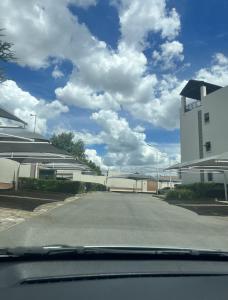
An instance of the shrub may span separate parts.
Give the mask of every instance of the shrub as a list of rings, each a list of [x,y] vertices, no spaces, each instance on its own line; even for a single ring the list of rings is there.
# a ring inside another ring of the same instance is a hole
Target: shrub
[[[100,184],[92,183],[86,183],[77,181],[55,180],[42,179],[26,178],[20,178],[19,181],[19,186],[20,190],[32,190],[48,192],[54,192],[63,193],[76,194],[81,193],[87,191],[103,191],[105,190],[105,186]]]
[[[193,199],[195,195],[194,196],[194,192],[188,189],[176,189],[174,190],[170,190],[166,195],[166,199],[169,200],[188,200]]]
[[[184,189],[190,190],[191,191],[195,193],[196,198],[224,198],[224,185],[219,183],[193,183],[195,184],[184,185],[180,185],[176,187],[177,190]]]

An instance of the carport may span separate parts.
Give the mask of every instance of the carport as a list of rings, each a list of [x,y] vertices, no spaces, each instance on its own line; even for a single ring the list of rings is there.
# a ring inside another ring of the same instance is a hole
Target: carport
[[[14,161],[18,163],[18,167],[15,176],[15,189],[18,190],[18,180],[19,176],[20,168],[22,164],[37,164],[39,163],[45,165],[47,164],[47,167],[57,168],[61,168],[61,164],[66,164],[69,166],[79,169],[87,170],[88,168],[79,161],[75,159],[70,155],[64,151],[57,148],[47,142],[43,142],[21,141],[23,140],[17,141],[12,141],[6,140],[8,141],[0,140],[0,158],[9,159]]]
[[[192,173],[190,172],[196,171],[200,172],[207,171],[212,172],[219,173],[223,174],[224,184],[224,190],[225,200],[228,201],[227,185],[227,181],[228,163],[228,152],[226,152],[219,155],[212,156],[207,158],[200,159],[187,162],[174,165],[166,169],[169,170],[177,170],[181,172]]]

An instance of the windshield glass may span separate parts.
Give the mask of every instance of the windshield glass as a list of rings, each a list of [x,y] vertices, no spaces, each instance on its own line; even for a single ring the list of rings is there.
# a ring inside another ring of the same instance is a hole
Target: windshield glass
[[[227,16],[228,2],[224,0],[219,1],[137,0],[0,0],[0,247],[41,246],[61,244],[75,246],[114,246],[184,248],[228,251],[228,198],[227,194],[228,170],[228,144],[227,127],[228,97],[228,53]]]

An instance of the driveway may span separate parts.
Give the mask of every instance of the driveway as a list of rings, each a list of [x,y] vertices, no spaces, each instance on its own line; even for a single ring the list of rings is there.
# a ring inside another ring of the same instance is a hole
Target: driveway
[[[173,205],[170,205],[164,201],[150,195],[136,194],[126,194],[102,192],[98,192],[85,195],[76,200],[46,212],[1,232],[0,233],[0,246],[33,246],[53,244],[86,245],[121,245],[142,246],[165,247],[180,247],[220,249],[228,250],[228,240],[227,236],[228,228],[228,221],[211,216],[201,216],[187,209]]]

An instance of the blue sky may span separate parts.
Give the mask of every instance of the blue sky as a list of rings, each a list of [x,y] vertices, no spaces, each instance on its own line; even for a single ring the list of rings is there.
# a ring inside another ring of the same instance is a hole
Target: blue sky
[[[189,78],[196,78],[223,85],[228,84],[228,32],[228,20],[226,15],[228,8],[228,2],[224,0],[214,1],[178,0],[131,0],[67,0],[55,1],[33,0],[29,2],[22,0],[19,5],[16,0],[4,1],[0,5],[0,27],[5,28],[6,39],[14,43],[14,50],[18,60],[14,63],[5,64],[8,79],[0,90],[2,104],[29,122],[29,129],[34,125],[29,113],[36,113],[38,117],[38,131],[49,137],[53,132],[70,131],[75,132],[75,138],[82,138],[85,142],[88,156],[103,167],[121,167],[146,171],[148,166],[154,166],[158,154],[161,165],[166,165],[171,160],[175,161],[180,159],[179,146],[179,92]],[[12,12],[6,16],[6,11]]]

